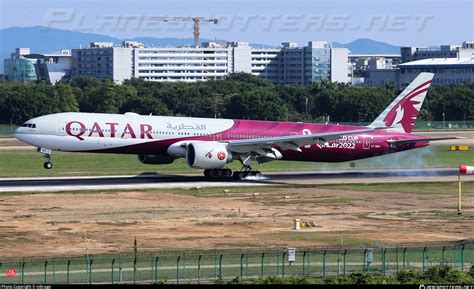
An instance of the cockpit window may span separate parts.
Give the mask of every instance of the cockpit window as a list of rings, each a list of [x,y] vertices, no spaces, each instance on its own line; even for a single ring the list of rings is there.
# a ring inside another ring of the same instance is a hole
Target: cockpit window
[[[25,124],[24,122],[23,127],[33,128],[36,128],[36,124],[26,123]]]

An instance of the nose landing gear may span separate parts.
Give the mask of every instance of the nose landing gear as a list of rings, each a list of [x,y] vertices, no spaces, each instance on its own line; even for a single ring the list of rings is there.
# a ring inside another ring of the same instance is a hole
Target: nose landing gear
[[[51,161],[47,161],[43,163],[45,164],[43,165],[45,169],[52,169],[53,165]]]
[[[38,148],[37,151],[43,154],[43,157],[47,159],[46,160],[43,165],[44,168],[49,170],[53,168],[53,165],[51,161],[51,151],[50,149],[42,148]]]

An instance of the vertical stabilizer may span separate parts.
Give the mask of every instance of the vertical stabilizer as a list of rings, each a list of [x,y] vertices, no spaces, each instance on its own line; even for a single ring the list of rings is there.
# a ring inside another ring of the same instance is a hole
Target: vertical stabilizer
[[[433,73],[420,73],[403,91],[375,120],[370,126],[375,127],[391,127],[387,130],[399,132],[410,133],[412,130],[420,111],[422,105],[427,93],[434,75]]]

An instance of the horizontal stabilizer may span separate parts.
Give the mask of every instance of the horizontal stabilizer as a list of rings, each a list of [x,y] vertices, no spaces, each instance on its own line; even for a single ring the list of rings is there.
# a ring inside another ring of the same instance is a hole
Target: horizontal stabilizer
[[[416,139],[400,140],[387,140],[388,143],[395,145],[401,145],[419,142],[424,142],[437,141],[455,139],[464,139],[464,137],[435,137],[431,138],[420,138]]]

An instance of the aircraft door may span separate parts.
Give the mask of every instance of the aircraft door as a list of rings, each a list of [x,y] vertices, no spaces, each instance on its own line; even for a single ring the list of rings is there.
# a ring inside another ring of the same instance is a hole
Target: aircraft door
[[[65,134],[65,132],[66,122],[63,123],[59,122],[57,126],[57,135],[60,136],[64,136]]]
[[[371,137],[367,136],[364,136],[363,139],[363,149],[370,149],[371,143]]]

